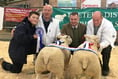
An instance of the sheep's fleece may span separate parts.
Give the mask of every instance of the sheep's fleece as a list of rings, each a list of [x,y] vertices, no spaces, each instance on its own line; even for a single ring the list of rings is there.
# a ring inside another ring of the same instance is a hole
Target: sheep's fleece
[[[78,50],[80,51],[75,51],[73,56],[72,57],[72,58],[69,65],[69,73],[71,77],[69,78],[72,79],[84,79],[82,78],[87,79],[101,79],[101,69],[100,62],[98,56],[94,53],[90,51],[82,50]],[[90,39],[91,40],[92,39],[92,43],[94,39],[90,38],[90,36],[88,40]],[[97,48],[97,43],[96,43],[94,47]]]
[[[66,67],[67,65],[68,67],[68,63],[69,61],[71,56],[70,51],[62,49],[55,47],[44,47],[39,53],[36,60],[35,65],[35,67],[36,79],[44,79],[41,77],[43,72],[47,72],[48,71],[54,75],[55,75],[54,78],[55,79],[64,79],[64,70]],[[52,75],[51,76],[50,74],[49,79],[52,79]],[[71,43],[69,42],[68,42],[69,44]],[[63,41],[65,41],[64,39]]]

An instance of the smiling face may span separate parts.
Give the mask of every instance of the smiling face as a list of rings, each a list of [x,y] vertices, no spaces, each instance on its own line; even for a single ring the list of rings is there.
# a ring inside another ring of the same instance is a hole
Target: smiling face
[[[70,15],[70,22],[72,26],[76,26],[78,24],[79,20],[79,19],[78,15]]]
[[[32,15],[28,17],[28,20],[32,23],[30,24],[34,25],[38,24],[39,19],[39,15],[33,14]]]
[[[53,10],[52,11],[52,6],[50,5],[45,5],[43,8],[42,12],[45,19],[46,18],[50,18],[52,14]]]

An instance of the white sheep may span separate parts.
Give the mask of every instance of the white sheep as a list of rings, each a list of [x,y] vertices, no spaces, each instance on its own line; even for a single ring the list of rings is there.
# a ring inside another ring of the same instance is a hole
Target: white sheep
[[[98,41],[98,37],[94,35],[85,35],[85,37],[87,40],[87,44],[89,44],[89,46],[84,43],[85,44],[80,45],[80,47],[91,48],[93,51],[90,50],[89,52],[88,49],[86,50],[79,50],[74,52],[74,55],[73,55],[69,65],[69,72],[71,77],[69,78],[72,79],[80,79],[84,78],[89,79],[101,79],[101,69],[100,62],[98,57],[97,48]]]
[[[39,53],[38,55],[35,63],[35,67],[36,79],[44,79],[40,77],[44,74],[42,73],[49,72],[54,75],[53,77],[56,77],[53,79],[64,79],[64,69],[67,67],[71,56],[70,51],[63,49],[61,49],[57,47],[44,47]],[[71,40],[70,36],[66,35],[60,35],[56,38],[59,38],[60,41],[62,41],[62,44],[60,45],[67,46],[72,42],[72,38]],[[52,75],[48,77],[50,78],[48,79],[52,79],[52,76]]]
[[[66,17],[66,14],[62,14],[64,15],[55,15],[55,19],[58,19],[59,21],[63,21],[64,17]]]

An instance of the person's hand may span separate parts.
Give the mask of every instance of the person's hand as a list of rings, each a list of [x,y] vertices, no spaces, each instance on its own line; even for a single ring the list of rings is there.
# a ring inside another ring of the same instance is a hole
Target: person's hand
[[[38,37],[35,33],[33,36],[34,39],[37,39]]]
[[[100,45],[100,43],[96,46],[98,47],[98,51],[101,52],[102,52],[103,48],[104,47]]]
[[[11,31],[11,36],[13,37],[15,30],[15,29],[14,27]]]

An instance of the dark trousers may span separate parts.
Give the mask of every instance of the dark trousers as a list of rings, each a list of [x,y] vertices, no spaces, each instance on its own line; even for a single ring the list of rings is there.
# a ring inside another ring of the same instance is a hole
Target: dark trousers
[[[112,48],[109,44],[109,46],[103,49],[101,53],[102,55],[103,64],[102,65],[102,70],[105,71],[109,71],[109,65],[110,57]]]
[[[2,68],[5,70],[9,71],[13,73],[20,73],[22,70],[23,64],[15,63],[12,64],[5,61],[2,63]]]

